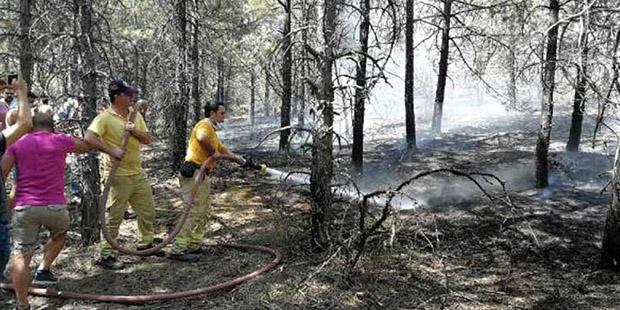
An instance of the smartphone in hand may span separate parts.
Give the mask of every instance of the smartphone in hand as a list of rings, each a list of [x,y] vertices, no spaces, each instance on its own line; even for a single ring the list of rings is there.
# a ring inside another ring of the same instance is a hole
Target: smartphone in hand
[[[8,85],[12,85],[13,82],[18,79],[18,74],[9,74],[7,78],[7,81]]]

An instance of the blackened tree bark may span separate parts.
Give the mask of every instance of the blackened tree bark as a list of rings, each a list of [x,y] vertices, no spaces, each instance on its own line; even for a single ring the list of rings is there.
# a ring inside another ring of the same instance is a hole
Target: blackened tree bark
[[[95,23],[93,20],[93,5],[92,0],[73,0],[74,12],[78,15],[76,18],[79,22],[78,45],[82,66],[80,67],[82,79],[81,88],[86,97],[82,107],[81,122],[85,129],[97,115],[97,62],[95,46],[96,41],[94,37],[93,31]],[[87,245],[94,244],[100,240],[100,224],[98,220],[98,208],[97,204],[100,193],[100,186],[99,163],[97,154],[93,152],[89,152],[84,155],[83,160],[80,161],[81,181],[83,188],[81,209],[81,226],[82,244]]]
[[[232,64],[231,66],[227,66],[223,78],[224,83],[222,84],[224,85],[223,92],[223,102],[229,103],[230,101],[230,96],[232,80],[233,69]]]
[[[31,44],[31,40],[29,35],[32,22],[32,11],[34,4],[34,0],[20,0],[20,13],[19,26],[20,50],[19,54],[20,68],[20,73],[23,80],[30,86],[32,85],[32,74],[34,61]]]
[[[558,0],[550,0],[549,5],[550,23],[551,27],[547,36],[547,44],[545,62],[543,69],[542,79],[543,93],[541,107],[541,115],[540,124],[535,151],[536,183],[536,188],[545,188],[548,184],[548,153],[552,124],[554,103],[553,100],[555,81],[555,74],[557,55],[558,25],[560,5]]]
[[[573,104],[573,109],[569,137],[566,148],[567,152],[577,152],[579,149],[581,137],[583,120],[583,114],[585,109],[586,99],[585,95],[587,86],[588,48],[588,34],[587,30],[589,26],[587,13],[582,18],[582,27],[583,31],[580,34],[579,46],[580,48],[580,62],[577,68],[577,73],[575,90]]]
[[[225,66],[223,57],[219,56],[217,62],[217,81],[216,94],[215,98],[216,102],[225,102]]]
[[[302,80],[300,85],[299,104],[299,109],[297,117],[298,119],[298,126],[303,127],[305,123],[305,115],[307,95],[306,87],[306,83]],[[304,48],[304,52],[302,52],[304,59],[301,64],[301,74],[302,78],[305,78],[307,71],[307,53]]]
[[[256,93],[256,76],[255,72],[252,68],[250,71],[250,114],[251,130],[253,134],[253,132],[255,124],[255,115]]]
[[[414,107],[414,0],[406,0],[406,45],[405,50],[406,48],[405,96],[405,106],[406,134],[407,148],[411,150],[416,150],[415,112]]]
[[[148,98],[149,96],[148,82],[149,62],[144,54],[142,60],[140,64],[140,68],[138,68],[138,80],[137,84],[141,90],[141,94],[143,98]],[[144,51],[146,48],[146,43],[144,39],[139,39],[137,43],[139,50]]]
[[[336,23],[338,12],[338,6],[336,1],[324,0],[323,7],[323,53],[319,64],[320,80],[318,95],[321,118],[317,118],[318,123],[314,135],[312,152],[311,181],[312,210],[311,235],[312,246],[316,250],[324,249],[329,242],[327,225],[332,201],[331,183],[333,175],[333,107],[334,93],[332,75],[335,58],[336,43],[335,38]]]
[[[602,245],[601,266],[607,268],[620,269],[620,147],[618,147],[615,156],[611,186],[612,190],[612,199],[607,216],[604,232]],[[619,74],[620,65],[618,64],[617,57],[613,57],[613,74],[611,78],[611,83],[606,95],[606,103],[611,102],[610,97],[614,89],[617,85]],[[611,56],[617,55],[618,50],[620,43],[620,30],[617,30],[615,39]],[[595,130],[595,135],[598,130],[603,118],[607,104],[604,104],[597,118],[597,122]]]
[[[587,84],[586,72],[587,68],[585,61],[587,61],[588,48],[585,45],[582,49],[581,56],[582,66],[578,67],[577,82],[574,95],[573,108],[569,137],[566,148],[567,152],[577,152],[579,149],[582,130],[583,116],[585,108],[586,100],[585,96]]]
[[[131,79],[131,85],[137,86],[140,80],[140,75],[141,67],[140,65],[141,61],[140,50],[137,43],[136,43],[134,44],[133,45],[133,63],[131,73],[132,78]]]
[[[176,60],[176,91],[178,95],[175,97],[174,107],[171,111],[173,118],[172,129],[169,137],[172,162],[171,160],[172,169],[176,171],[177,168],[184,159],[185,153],[185,149],[187,125],[187,104],[189,100],[187,82],[187,53],[188,49],[187,34],[187,0],[177,0],[175,3],[175,19],[177,46],[179,54]]]
[[[510,49],[508,55],[508,66],[509,76],[508,95],[510,102],[511,107],[517,107],[517,91],[516,87],[517,81],[516,55],[516,44],[514,39],[509,41]]]
[[[297,78],[298,76],[298,72],[294,70],[299,68],[297,68],[292,66],[291,75],[291,105],[290,120],[292,121],[293,118],[297,115],[298,107],[299,90]],[[294,55],[294,49],[291,54]],[[293,46],[290,47],[293,49]]]
[[[517,50],[519,42],[521,25],[525,23],[523,15],[524,15],[524,9],[522,4],[515,4],[514,9],[514,13],[510,15],[510,19],[509,26],[510,24],[509,34],[506,70],[508,71],[509,79],[507,87],[508,92],[509,106],[514,108],[518,107],[517,98],[517,75],[518,71],[517,64]]]
[[[613,175],[611,184],[612,192],[612,199],[607,216],[604,232],[602,245],[601,266],[607,268],[620,269],[620,157],[620,147],[618,147],[616,151],[613,170]]]
[[[195,11],[194,13],[196,17],[193,24],[194,25],[192,37],[191,58],[192,65],[192,69],[191,73],[192,77],[191,91],[194,114],[194,124],[200,121],[202,117],[201,112],[202,111],[201,106],[200,81],[200,74],[201,70],[200,63],[199,46],[200,24],[200,18],[198,15],[198,1],[194,1],[194,5]]]
[[[286,16],[284,21],[283,42],[282,46],[283,52],[282,77],[283,83],[282,102],[280,114],[280,127],[285,127],[290,126],[292,90],[292,51],[291,28],[291,19],[292,15],[291,4],[291,0],[287,0],[283,3]],[[290,134],[290,129],[280,131],[279,150],[284,150],[288,147],[288,143]]]
[[[439,65],[438,72],[438,79],[434,107],[432,123],[432,132],[435,134],[441,134],[442,124],[443,107],[448,67],[450,33],[451,9],[452,0],[444,0],[443,17],[443,23]]]
[[[305,47],[308,43],[308,35],[309,15],[307,0],[302,0],[303,27],[302,34],[302,42],[303,46],[301,56],[302,54],[301,65],[301,72],[300,95],[299,101],[300,101],[298,117],[298,126],[303,127],[305,123],[306,95],[307,97],[306,85],[306,81],[305,81],[308,70],[307,68],[308,64],[308,53]]]
[[[368,42],[370,23],[370,0],[360,0],[360,4],[361,22],[359,31],[360,49],[358,58],[358,62],[356,70],[356,85],[354,102],[353,131],[352,162],[354,171],[359,174],[363,173],[363,163],[364,127],[365,101],[367,97],[367,80],[366,76],[367,66]]]
[[[270,93],[269,74],[269,70],[266,65],[264,68],[265,77],[264,82],[264,98],[263,102],[264,116],[269,117],[271,113],[270,112],[271,108],[270,99]]]

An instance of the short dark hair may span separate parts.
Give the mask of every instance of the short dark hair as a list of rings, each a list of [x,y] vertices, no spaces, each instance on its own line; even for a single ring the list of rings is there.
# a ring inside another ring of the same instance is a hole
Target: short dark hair
[[[224,103],[220,101],[215,101],[217,102],[208,102],[206,106],[205,107],[205,113],[206,117],[210,117],[211,113],[211,112],[216,113],[218,110],[220,105],[221,106],[225,107]]]

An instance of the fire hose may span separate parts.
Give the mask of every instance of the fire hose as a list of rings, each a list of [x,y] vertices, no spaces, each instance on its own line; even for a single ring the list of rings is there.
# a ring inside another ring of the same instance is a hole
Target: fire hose
[[[29,294],[45,297],[90,300],[102,302],[131,303],[139,303],[169,300],[188,297],[193,297],[231,288],[274,269],[282,260],[281,252],[268,247],[255,245],[231,244],[223,243],[217,246],[246,250],[252,250],[264,252],[272,255],[273,259],[270,263],[252,272],[224,282],[201,288],[177,292],[148,295],[105,295],[58,291],[52,288],[29,288]],[[121,247],[108,231],[106,223],[105,209],[112,180],[120,163],[120,160],[115,161],[108,175],[103,192],[99,200],[99,219],[104,237],[113,249],[128,255],[147,256],[156,253],[171,242],[181,230],[189,217],[196,194],[203,181],[207,166],[213,159],[210,158],[201,165],[194,179],[194,183],[182,215],[173,229],[161,243],[151,248],[142,251],[132,250]],[[124,152],[126,148],[130,133],[126,131],[122,138],[121,147]],[[258,165],[251,163],[248,167],[263,171],[267,170],[265,165]],[[1,283],[0,288],[13,290],[13,285]],[[136,116],[135,112],[131,111],[128,121],[133,122]]]
[[[282,256],[278,251],[268,247],[253,245],[231,244],[219,244],[219,246],[244,250],[254,250],[264,252],[272,255],[273,259],[270,263],[252,272],[232,279],[224,282],[205,287],[189,290],[176,292],[146,295],[108,295],[80,293],[65,291],[58,291],[52,288],[29,288],[29,293],[33,295],[52,298],[57,298],[87,300],[102,302],[123,303],[133,303],[133,304],[159,301],[163,301],[197,296],[233,288],[273,269],[281,262]],[[8,289],[12,290],[14,286],[7,284],[0,284],[1,289]]]

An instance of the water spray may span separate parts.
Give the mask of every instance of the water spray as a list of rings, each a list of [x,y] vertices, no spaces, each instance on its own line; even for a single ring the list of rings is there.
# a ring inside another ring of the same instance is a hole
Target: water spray
[[[261,173],[269,176],[281,182],[286,182],[298,185],[310,185],[310,179],[309,175],[294,172],[290,173],[272,168],[268,168],[266,165],[262,164],[260,168]],[[351,202],[354,204],[359,204],[363,202],[364,193],[357,191],[352,188],[340,187],[333,192],[336,196]],[[371,198],[366,201],[366,204],[377,207],[384,207],[386,203],[386,198]],[[395,198],[393,201],[400,200]]]

